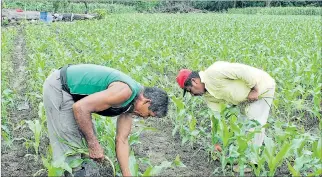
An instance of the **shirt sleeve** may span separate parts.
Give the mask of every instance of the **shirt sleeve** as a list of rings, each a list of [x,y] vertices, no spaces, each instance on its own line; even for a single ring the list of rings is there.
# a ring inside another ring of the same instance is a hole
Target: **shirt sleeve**
[[[245,82],[245,83],[249,88],[253,88],[257,83],[256,76],[257,73],[255,72],[253,67],[247,65],[236,63],[230,63],[224,62],[219,65],[214,65],[207,69],[208,74],[213,73],[218,77],[222,79],[229,79],[234,80],[239,79]]]

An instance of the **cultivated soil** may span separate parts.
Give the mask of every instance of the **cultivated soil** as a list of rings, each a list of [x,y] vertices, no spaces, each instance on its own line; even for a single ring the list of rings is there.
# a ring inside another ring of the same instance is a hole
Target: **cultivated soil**
[[[9,116],[8,120],[14,129],[11,130],[14,141],[8,147],[2,139],[1,152],[1,176],[31,176],[37,173],[40,176],[46,176],[47,174],[43,165],[41,159],[41,155],[46,156],[49,140],[45,133],[42,137],[38,157],[32,147],[26,148],[26,140],[33,139],[33,133],[23,122],[27,120],[31,120],[37,117],[38,108],[32,107],[27,98],[25,91],[28,86],[26,82],[28,77],[27,64],[27,53],[25,45],[24,32],[23,27],[20,25],[18,34],[15,40],[15,47],[12,60],[14,65],[13,74],[10,78],[11,88],[16,92],[15,107],[9,110]],[[134,150],[136,157],[148,157],[153,165],[159,165],[164,161],[173,161],[178,154],[181,160],[186,167],[168,168],[163,170],[160,175],[165,176],[216,176],[220,175],[220,162],[218,161],[208,161],[208,154],[201,145],[197,145],[194,147],[187,145],[181,146],[181,140],[178,135],[172,136],[173,126],[169,120],[155,119],[151,118],[145,121],[146,125],[150,127],[155,127],[159,131],[146,131],[141,134],[140,139],[141,143],[130,147]],[[289,176],[289,171],[285,163],[275,171],[277,176]],[[146,169],[146,165],[142,164],[140,166],[141,173]],[[111,174],[109,169],[102,175],[106,176]],[[307,126],[317,125],[313,119],[313,123]],[[217,170],[219,172],[212,174]],[[230,174],[234,176],[239,174]],[[251,173],[246,175],[253,175]]]
[[[49,144],[49,140],[47,134],[42,135],[38,157],[36,154],[33,147],[28,147],[27,140],[33,140],[33,133],[24,122],[30,120],[37,118],[37,114],[38,108],[31,105],[27,98],[25,91],[28,86],[27,80],[28,76],[27,63],[27,54],[23,26],[18,26],[19,30],[14,43],[15,47],[12,59],[13,65],[13,73],[9,80],[12,90],[16,93],[15,102],[15,107],[9,110],[8,119],[13,128],[11,129],[13,141],[9,147],[2,138],[1,153],[1,176],[32,176],[36,174],[39,176],[46,176],[47,174],[41,160],[41,156],[46,157]],[[187,146],[181,146],[178,137],[172,137],[171,133],[173,128],[169,121],[159,121],[150,119],[145,122],[150,126],[155,127],[161,131],[154,132],[148,131],[142,133],[140,139],[141,143],[133,147],[136,157],[150,157],[152,165],[160,165],[163,160],[173,161],[179,153],[181,160],[187,167],[185,168],[173,168],[166,169],[159,175],[170,176],[199,176],[204,175],[211,176],[213,169],[213,165],[207,161],[207,153],[203,150],[193,149]],[[110,176],[111,170],[105,169],[101,171],[101,176]],[[141,171],[145,170],[145,165],[140,166]],[[157,124],[161,123],[161,127]]]

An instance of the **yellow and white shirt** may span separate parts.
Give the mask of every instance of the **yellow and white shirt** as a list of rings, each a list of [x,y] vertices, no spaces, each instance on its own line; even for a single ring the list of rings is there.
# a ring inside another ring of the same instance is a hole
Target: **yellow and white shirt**
[[[204,71],[199,72],[202,84],[203,82],[207,91],[204,95],[204,98],[210,108],[214,111],[220,112],[222,108],[222,104],[229,104],[238,105],[246,101],[249,93],[254,86],[257,85],[259,91],[260,97],[267,97],[272,96],[268,90],[275,87],[275,81],[269,74],[262,70],[246,65],[238,63],[232,63],[221,61],[217,61]]]

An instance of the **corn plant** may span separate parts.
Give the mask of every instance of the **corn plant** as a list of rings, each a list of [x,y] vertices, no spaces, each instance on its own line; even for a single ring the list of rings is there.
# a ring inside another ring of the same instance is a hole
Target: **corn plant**
[[[237,151],[239,155],[238,158],[239,171],[241,176],[244,176],[244,167],[248,161],[247,157],[249,153],[247,150],[249,150],[249,144],[251,144],[254,137],[255,133],[261,133],[260,128],[257,128],[257,130],[252,131],[245,133],[247,132],[240,129],[242,128],[239,128],[236,122],[236,118],[234,117],[231,119],[232,123],[231,125],[234,130],[234,133],[236,137],[236,141]],[[253,146],[255,146],[254,144]]]
[[[171,162],[167,161],[163,161],[160,165],[153,166],[148,159],[145,159],[145,163],[149,165],[143,173],[140,172],[139,169],[138,161],[136,159],[133,151],[130,152],[129,165],[130,171],[133,177],[134,176],[155,176],[159,175],[162,171],[163,170],[167,168],[183,167],[187,167],[180,161],[180,159],[179,155],[176,156],[175,160]]]
[[[319,159],[322,163],[322,139],[320,138],[319,137],[318,141],[314,141],[312,145],[313,155],[314,158]]]
[[[55,161],[52,160],[52,150],[50,145],[47,150],[47,155],[45,156],[41,155],[41,159],[44,167],[45,167],[45,169],[41,169],[32,175],[35,176],[39,176],[44,171],[46,171],[48,177],[49,176],[63,176],[65,171],[67,171],[70,173],[72,173],[72,169],[70,165],[65,161],[65,156],[63,156],[59,159]]]
[[[269,168],[269,175],[272,176],[274,175],[277,168],[282,163],[284,159],[288,154],[288,153],[291,148],[291,143],[287,142],[284,142],[281,148],[278,150],[275,144],[271,138],[266,138],[264,139],[265,145],[265,147],[263,151],[264,155],[265,158]]]
[[[54,162],[51,162],[46,159],[47,158],[42,157],[42,160],[43,164],[47,170],[48,176],[61,176],[63,175],[65,171],[68,171],[71,175],[72,173],[72,169],[70,165],[67,162],[66,163],[64,158],[62,158]]]
[[[292,162],[287,161],[287,165],[289,170],[293,177],[294,176],[301,176],[303,173],[304,175],[305,176],[309,176],[314,175],[312,176],[321,175],[321,161],[318,159],[312,158],[312,156],[310,154],[310,151],[308,151],[309,153],[303,154],[302,156],[295,158],[293,165],[292,166]],[[310,173],[308,173],[308,171],[313,171]]]
[[[222,171],[225,176],[225,168],[228,162],[232,162],[231,163],[235,160],[235,156],[231,155],[231,156],[227,158],[226,155],[229,151],[229,147],[235,138],[234,137],[234,132],[233,127],[232,125],[236,122],[232,121],[229,123],[230,118],[233,118],[231,119],[235,120],[236,116],[232,109],[226,108],[221,111],[219,120],[217,133],[221,140],[223,145],[223,149],[221,153],[220,154],[220,159]]]
[[[45,124],[46,124],[46,119],[47,121],[44,107],[43,102],[40,102],[38,106],[38,116],[41,122],[41,125],[43,130],[47,130],[47,128]]]
[[[36,153],[37,156],[38,154],[38,153],[40,141],[42,134],[42,130],[43,132],[42,126],[38,119],[36,119],[32,121],[31,120],[27,120],[26,122],[28,125],[29,129],[33,132],[34,136],[34,140],[30,140],[31,143],[34,148],[34,149]]]
[[[262,126],[256,127],[259,124],[256,122],[251,120],[247,121],[243,120],[242,121],[243,117],[239,116],[239,110],[233,107],[227,107],[223,109],[219,116],[219,120],[214,118],[212,115],[212,143],[216,143],[221,139],[223,143],[223,150],[220,154],[220,159],[222,167],[223,173],[225,173],[225,166],[229,161],[231,165],[237,160],[239,167],[239,172],[241,176],[244,176],[244,168],[248,161],[247,157],[250,150],[249,145],[255,134],[255,133],[259,133]],[[248,130],[252,128],[256,128],[252,131]]]
[[[173,137],[174,136],[178,130],[179,129],[180,134],[183,134],[184,130],[183,123],[185,115],[185,106],[183,102],[174,96],[171,97],[172,100],[175,104],[177,110],[176,111],[176,117],[174,121],[175,121],[175,126],[172,132]],[[182,140],[182,144],[184,144],[184,140]]]
[[[265,162],[266,162],[266,158],[264,157],[264,153],[260,153],[262,152],[261,147],[257,146],[253,144],[250,149],[249,157],[250,161],[250,164],[252,168],[255,175],[258,176],[267,175],[268,172],[266,170],[264,166]]]
[[[217,134],[219,121],[220,120],[216,119],[214,115],[212,115],[210,116],[211,120],[211,131],[212,139],[211,137],[212,145],[218,144],[217,143],[219,142],[220,138]]]
[[[89,158],[89,153],[87,144],[85,140],[86,139],[82,139],[82,144],[78,145],[67,141],[61,138],[60,137],[60,141],[65,144],[70,148],[70,150],[66,152],[64,157],[72,156],[77,155],[81,155],[85,157],[86,158],[77,158],[70,161],[66,164],[71,168],[75,168],[80,166],[84,162],[88,162],[92,163]],[[104,158],[104,162],[103,160],[104,165],[108,165],[112,168],[113,176],[117,175],[116,174],[115,166],[113,162],[109,157],[105,155]],[[65,163],[60,163],[63,161],[60,161],[56,163],[58,163],[64,167],[65,167]],[[69,172],[66,168],[63,169],[67,170]]]

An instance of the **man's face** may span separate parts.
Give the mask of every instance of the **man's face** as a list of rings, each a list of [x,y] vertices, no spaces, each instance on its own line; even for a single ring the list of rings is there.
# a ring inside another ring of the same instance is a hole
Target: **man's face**
[[[155,115],[155,113],[150,110],[149,109],[149,105],[150,107],[151,100],[147,99],[140,99],[142,100],[138,100],[135,106],[135,112],[134,110],[135,115],[145,118],[150,117],[154,117]]]
[[[200,79],[198,79],[192,78],[191,80],[192,86],[189,86],[185,88],[187,92],[188,92],[193,96],[202,96],[205,92],[205,88],[204,84],[200,82]]]

